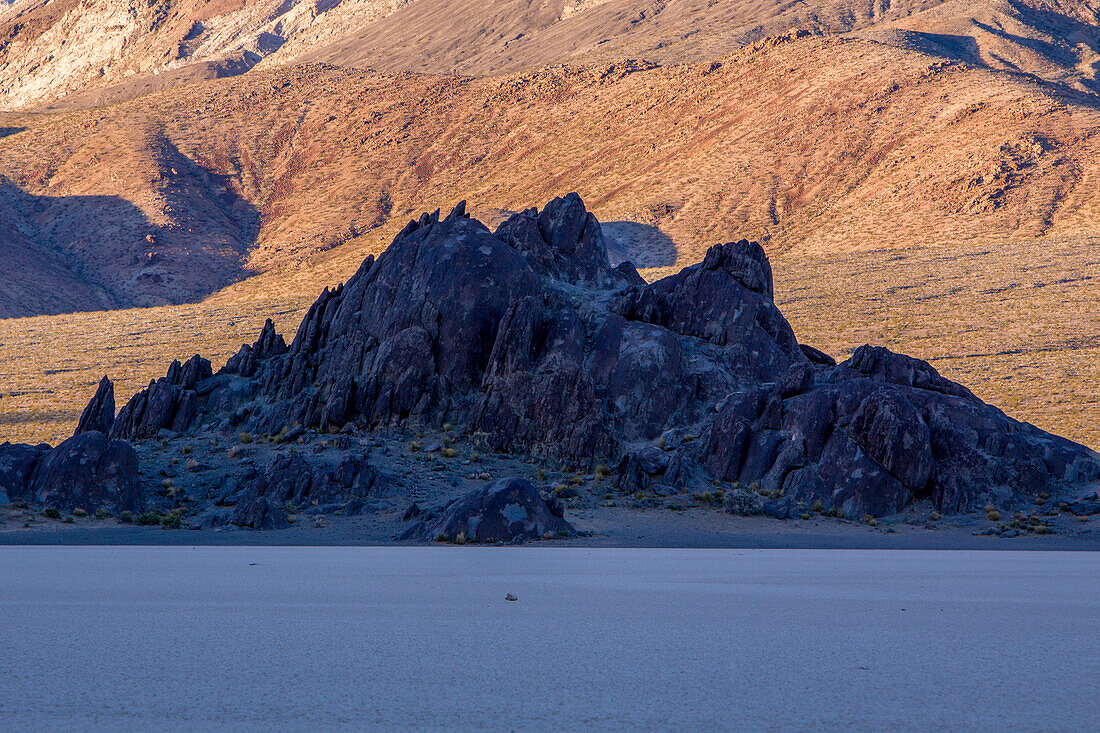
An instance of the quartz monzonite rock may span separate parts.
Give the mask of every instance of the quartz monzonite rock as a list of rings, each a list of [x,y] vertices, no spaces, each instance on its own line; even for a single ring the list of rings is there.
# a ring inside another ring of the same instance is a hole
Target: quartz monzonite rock
[[[369,257],[345,284],[323,292],[307,313],[289,347],[268,321],[255,344],[243,347],[216,375],[201,356],[180,364],[128,401],[110,427],[111,437],[139,441],[166,435],[199,435],[209,428],[294,437],[304,434],[364,435],[401,425],[478,437],[485,448],[587,470],[600,463],[614,474],[605,486],[629,494],[666,495],[718,487],[768,497],[762,511],[781,518],[818,506],[848,516],[895,514],[915,499],[928,500],[942,513],[959,513],[992,503],[999,507],[1058,493],[1071,502],[1100,476],[1100,456],[1081,446],[1010,418],[920,360],[866,345],[841,364],[799,341],[774,301],[771,265],[759,244],[743,241],[713,246],[700,263],[648,285],[629,263],[611,266],[599,223],[574,193],[509,218],[494,231],[466,216],[464,203],[443,219],[436,211],[408,224],[379,258]],[[239,489],[240,524],[264,526],[268,504],[345,501],[372,493],[380,479],[362,462],[320,469],[313,453],[265,467],[240,467],[257,477],[251,490]],[[565,522],[538,504],[534,488],[508,481],[492,484],[452,505],[418,532],[503,540],[555,531]],[[0,466],[0,486],[24,486],[34,448],[22,447]],[[530,520],[504,522],[502,492],[514,492]],[[89,411],[89,424],[106,429],[104,384]]]

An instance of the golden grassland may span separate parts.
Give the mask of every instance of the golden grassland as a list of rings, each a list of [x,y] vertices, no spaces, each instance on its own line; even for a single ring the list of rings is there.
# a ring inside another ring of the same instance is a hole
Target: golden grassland
[[[842,359],[862,343],[878,344],[928,360],[945,375],[970,387],[977,394],[1012,416],[1100,449],[1100,240],[1048,239],[1028,242],[973,244],[828,254],[778,254],[774,259],[776,301],[793,325],[800,340]],[[104,372],[116,380],[118,406],[150,380],[164,374],[171,360],[201,353],[218,366],[243,343],[253,341],[268,316],[289,341],[317,291],[351,275],[365,251],[377,251],[378,242],[352,243],[325,261],[293,274],[274,272],[237,285],[195,305],[0,320],[0,440],[56,442],[70,435],[78,416]],[[667,269],[645,271],[651,279],[667,273]]]

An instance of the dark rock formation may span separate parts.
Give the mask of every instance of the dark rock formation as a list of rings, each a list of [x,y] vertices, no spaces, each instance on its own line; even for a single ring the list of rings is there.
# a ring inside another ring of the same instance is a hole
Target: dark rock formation
[[[114,387],[112,381],[105,375],[98,385],[96,393],[81,415],[75,434],[78,435],[86,432],[95,431],[109,435],[115,419],[115,410]]]
[[[0,504],[21,501],[27,501],[31,499],[34,471],[43,455],[50,451],[50,446],[46,445],[31,446],[31,445],[5,443],[0,446]]]
[[[239,526],[254,529],[282,529],[290,526],[289,518],[286,513],[264,497],[256,497],[239,506],[230,516],[229,523]]]
[[[259,337],[253,345],[242,345],[241,349],[227,361],[220,374],[232,374],[244,377],[251,377],[256,373],[261,362],[269,358],[286,353],[288,349],[282,336],[276,333],[271,319],[267,319]]]
[[[577,467],[617,466],[616,486],[623,492],[673,493],[712,483],[769,496],[772,515],[792,514],[820,500],[826,508],[856,516],[894,513],[916,498],[930,498],[942,512],[959,512],[990,502],[1005,506],[1022,498],[1100,479],[1100,455],[1011,419],[918,360],[866,345],[842,364],[800,343],[774,302],[770,263],[759,245],[744,241],[711,247],[703,261],[652,284],[643,283],[631,266],[609,267],[599,224],[575,194],[511,217],[494,232],[466,216],[462,203],[442,221],[437,211],[409,224],[377,260],[370,256],[347,284],[323,292],[304,318],[289,349],[268,322],[255,345],[245,347],[212,379],[209,364],[196,357],[132,399],[118,416],[111,435],[139,439],[191,428],[199,411],[257,434],[306,429],[352,431],[408,421],[438,427],[447,422],[481,436],[492,449],[550,456]],[[293,503],[364,491],[353,467],[337,480],[289,458],[258,481],[255,497]]]
[[[787,374],[776,384],[733,393],[719,410],[702,454],[703,463],[718,479],[758,484],[765,492],[787,495],[800,507],[819,502],[848,516],[881,515],[898,511],[915,497],[929,497],[942,512],[956,513],[992,502],[1003,503],[1018,495],[1035,496],[1055,485],[1100,479],[1100,460],[1088,449],[1013,420],[939,374],[925,362],[864,345],[839,367],[815,369],[811,380]]]
[[[444,508],[438,518],[421,523],[410,529],[402,538],[443,539],[450,541],[465,541],[482,543],[521,542],[537,539],[546,535],[572,534],[573,528],[564,518],[560,504],[544,499],[534,485],[523,479],[511,477],[499,480],[456,500]]]
[[[137,455],[130,445],[122,441],[109,440],[100,432],[92,431],[72,437],[42,456],[35,466],[33,480],[30,486],[30,497],[36,503],[61,509],[83,508],[91,513],[100,508],[116,511],[142,511],[145,503],[139,480]]]
[[[248,492],[249,497],[262,497],[281,505],[290,504],[301,507],[323,505],[380,495],[383,491],[383,481],[377,469],[369,463],[367,457],[348,458],[334,467],[313,465],[300,455],[277,457],[263,474],[259,476]]]
[[[210,379],[212,375],[210,362],[196,354],[184,364],[174,360],[168,371],[167,376],[151,382],[149,386],[134,396],[119,412],[110,431],[110,437],[127,440],[137,440],[153,438],[163,429],[178,433],[188,429],[195,417],[198,400],[197,386],[201,383]]]

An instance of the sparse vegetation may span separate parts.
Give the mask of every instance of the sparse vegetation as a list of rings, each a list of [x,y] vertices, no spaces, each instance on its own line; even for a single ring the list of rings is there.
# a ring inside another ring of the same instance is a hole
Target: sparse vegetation
[[[73,516],[77,518],[84,518],[88,517],[88,513],[85,509],[78,507],[73,510]]]
[[[53,519],[60,519],[61,515],[60,511],[57,509],[52,507],[48,507],[44,509],[43,514],[46,518]]]

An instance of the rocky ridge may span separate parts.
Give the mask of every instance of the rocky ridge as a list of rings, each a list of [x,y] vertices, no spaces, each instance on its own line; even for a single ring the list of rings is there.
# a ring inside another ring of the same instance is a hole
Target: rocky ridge
[[[493,451],[608,476],[620,495],[676,495],[715,487],[732,499],[727,504],[784,518],[814,510],[850,517],[893,515],[917,499],[948,515],[990,505],[1012,510],[1056,496],[1079,502],[1092,482],[1100,481],[1100,455],[1010,418],[920,360],[866,345],[841,364],[799,341],[774,302],[770,262],[758,244],[742,241],[711,247],[702,262],[648,285],[629,264],[610,266],[600,224],[575,193],[512,216],[493,231],[466,215],[464,203],[444,218],[436,211],[408,224],[379,258],[369,257],[346,284],[320,294],[289,347],[270,322],[217,373],[198,354],[131,398],[111,422],[107,417],[108,383],[102,384],[84,416],[90,424],[109,427],[111,439],[142,444],[188,435],[265,435],[293,447],[264,466],[240,464],[226,478],[204,521],[262,528],[281,526],[286,507],[353,513],[371,509],[394,486],[370,448],[331,455],[293,453],[307,435],[335,435],[325,445],[351,447],[353,438],[418,427],[452,441],[461,437]],[[551,496],[508,482],[476,489],[419,521],[406,537],[507,541],[569,531]],[[500,519],[512,503],[537,520],[524,530]]]

